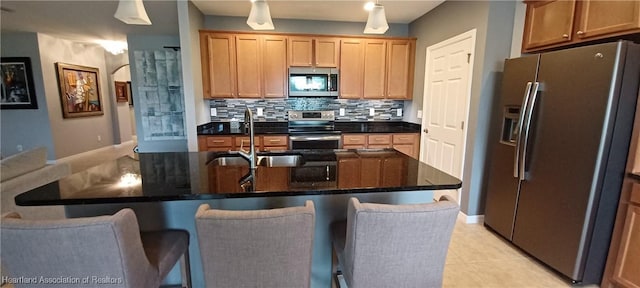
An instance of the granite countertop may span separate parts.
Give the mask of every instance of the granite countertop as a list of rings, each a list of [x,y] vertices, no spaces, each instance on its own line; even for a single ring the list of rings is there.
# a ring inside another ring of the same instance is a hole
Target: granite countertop
[[[380,192],[414,191],[446,189],[457,189],[461,187],[461,181],[454,177],[394,150],[300,150],[284,152],[303,155],[303,166],[291,167],[269,167],[259,166],[255,174],[254,189],[246,192],[240,187],[239,180],[249,171],[248,166],[221,166],[216,159],[230,155],[227,153],[211,152],[141,153],[119,158],[68,176],[57,181],[21,194],[15,198],[16,204],[23,206],[93,204],[114,203],[147,202],[182,200],[202,200],[228,198],[342,194]],[[335,183],[329,186],[300,186],[292,184],[293,175],[308,171],[312,156],[307,153],[329,155],[335,168]],[[368,163],[380,163],[380,165],[372,165]]]
[[[420,133],[420,124],[400,121],[383,121],[361,122],[354,122],[336,121],[334,130],[344,133]],[[197,127],[197,131],[198,135],[240,135],[244,133],[243,129],[237,128],[231,128],[230,122],[211,122]],[[288,134],[288,122],[254,122],[255,134]]]

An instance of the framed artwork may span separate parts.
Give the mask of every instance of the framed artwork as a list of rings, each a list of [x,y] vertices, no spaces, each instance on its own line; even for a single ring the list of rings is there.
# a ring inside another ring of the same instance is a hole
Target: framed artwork
[[[119,81],[115,81],[115,90],[116,98],[117,102],[128,102],[127,87],[127,82]]]
[[[0,68],[2,75],[1,89],[0,108],[3,109],[37,109],[37,103],[33,80],[33,76],[31,68],[30,58],[26,57],[2,57],[0,60]]]
[[[95,68],[57,62],[56,67],[62,107],[63,117],[68,118],[104,115],[101,99],[99,83],[99,73],[98,68]]]
[[[127,81],[126,83],[127,89],[126,89],[128,97],[129,104],[132,108],[134,104],[132,96],[133,98],[132,90],[131,81]]]

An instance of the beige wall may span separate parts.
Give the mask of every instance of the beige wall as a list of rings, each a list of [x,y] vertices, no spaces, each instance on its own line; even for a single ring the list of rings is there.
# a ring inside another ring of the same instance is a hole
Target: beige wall
[[[108,76],[111,72],[106,69],[104,50],[97,45],[85,44],[57,38],[43,34],[38,34],[38,42],[41,60],[44,83],[44,88],[56,157],[57,159],[114,144],[112,121],[112,106],[109,100],[108,80]],[[58,62],[99,68],[99,87],[104,115],[78,118],[63,118],[56,69],[54,63]]]

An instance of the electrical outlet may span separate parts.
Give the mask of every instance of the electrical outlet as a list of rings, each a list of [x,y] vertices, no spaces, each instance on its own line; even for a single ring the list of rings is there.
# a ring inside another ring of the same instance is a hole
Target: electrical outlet
[[[102,138],[101,139],[101,135],[97,135],[97,141],[100,142],[101,142]]]
[[[369,116],[375,116],[375,110],[374,108],[370,108],[369,111]]]
[[[422,110],[418,110],[417,113],[417,118],[420,118],[421,119],[423,115],[423,114]]]
[[[263,108],[257,108],[257,116],[263,116],[264,113]]]
[[[23,146],[19,144],[16,146],[16,150],[19,152],[23,151]]]
[[[402,109],[403,108],[398,108],[397,111],[397,116],[400,117],[401,117],[403,112]]]
[[[217,109],[215,108],[210,108],[210,116],[215,117],[217,116]]]
[[[346,113],[345,108],[340,108],[339,113],[340,116],[345,116]]]

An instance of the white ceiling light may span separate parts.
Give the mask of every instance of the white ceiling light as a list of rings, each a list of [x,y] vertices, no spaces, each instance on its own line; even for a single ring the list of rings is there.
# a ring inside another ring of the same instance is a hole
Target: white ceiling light
[[[368,3],[365,5],[365,9],[368,9],[370,7],[368,19],[364,31],[365,34],[383,34],[387,31],[389,27],[386,18],[384,7],[380,4],[377,3],[372,5]]]
[[[142,25],[151,25],[151,22],[145,10],[142,0],[120,0],[118,7],[114,15],[114,17],[118,19],[127,24]]]
[[[250,13],[246,23],[253,29],[256,30],[275,30],[271,17],[269,7],[265,0],[252,0],[252,5]]]

